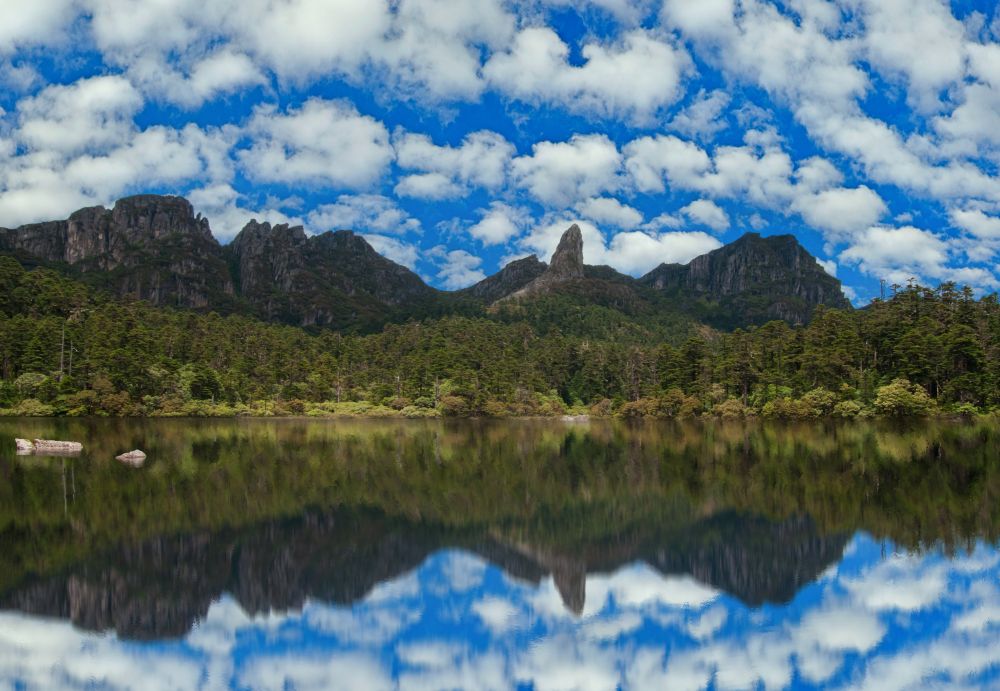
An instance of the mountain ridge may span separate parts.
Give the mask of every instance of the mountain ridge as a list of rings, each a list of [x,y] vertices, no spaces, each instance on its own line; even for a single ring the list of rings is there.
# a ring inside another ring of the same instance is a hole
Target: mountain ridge
[[[363,237],[347,229],[309,236],[302,227],[251,221],[226,246],[214,239],[208,220],[195,212],[189,201],[177,196],[139,195],[118,200],[111,209],[91,207],[74,212],[69,218],[0,230],[0,249],[24,262],[45,264],[77,276],[120,297],[142,299],[156,305],[249,314],[270,321],[343,330],[375,330],[389,322],[521,304],[557,297],[582,306],[595,305],[634,316],[678,311],[717,328],[737,328],[780,318],[793,324],[807,321],[818,304],[849,309],[838,282],[789,234],[764,238],[754,232],[686,264],[662,264],[638,279],[620,273],[609,267],[584,265],[582,232],[575,223],[564,232],[549,264],[534,256],[515,260],[478,283],[458,291],[442,291],[426,284],[415,272],[377,253]]]

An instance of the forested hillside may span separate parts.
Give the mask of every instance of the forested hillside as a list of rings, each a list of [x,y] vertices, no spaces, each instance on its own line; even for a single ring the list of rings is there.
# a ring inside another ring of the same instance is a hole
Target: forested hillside
[[[620,312],[558,296],[489,311],[477,317],[455,315],[388,326],[377,334],[357,335],[269,324],[247,317],[198,313],[117,300],[48,269],[27,270],[11,257],[0,257],[0,406],[6,414],[124,415],[291,414],[509,415],[583,413],[630,416],[759,415],[793,417],[975,411],[1000,406],[1000,306],[995,295],[979,299],[949,283],[934,290],[915,285],[859,311],[819,307],[808,326],[791,326],[781,320],[727,334],[685,324],[682,341],[671,344],[664,334],[680,327],[626,319]]]

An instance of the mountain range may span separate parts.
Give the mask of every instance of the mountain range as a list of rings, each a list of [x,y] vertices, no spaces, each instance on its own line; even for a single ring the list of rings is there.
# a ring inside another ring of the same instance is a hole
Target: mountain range
[[[361,331],[375,331],[388,323],[456,313],[499,312],[554,297],[585,306],[598,306],[633,318],[669,314],[724,330],[779,319],[804,324],[818,305],[849,309],[838,279],[829,275],[792,235],[762,237],[754,232],[685,264],[663,264],[637,279],[609,267],[584,265],[582,233],[575,224],[566,231],[548,264],[533,256],[510,262],[494,275],[460,291],[441,291],[426,284],[416,273],[378,254],[363,237],[347,229],[310,236],[300,227],[250,221],[230,244],[222,245],[212,235],[208,220],[196,213],[188,200],[174,196],[140,195],[119,200],[112,208],[94,207],[79,210],[66,219],[0,230],[0,253],[12,255],[23,264],[51,267],[119,297],[145,300],[155,305],[246,314],[266,320],[302,326]]]

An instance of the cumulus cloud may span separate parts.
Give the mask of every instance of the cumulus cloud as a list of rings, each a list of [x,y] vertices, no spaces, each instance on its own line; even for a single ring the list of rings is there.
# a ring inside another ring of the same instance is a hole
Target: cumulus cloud
[[[469,234],[487,245],[503,244],[518,236],[522,231],[529,219],[528,214],[523,210],[501,202],[493,202],[488,209],[480,210],[481,218],[478,222],[470,226],[468,230]]]
[[[851,233],[867,228],[878,222],[888,212],[882,197],[866,186],[856,188],[831,188],[812,194],[806,194],[795,200],[794,207],[807,223],[814,227],[828,232],[832,238],[849,238]]]
[[[682,111],[672,118],[668,125],[670,129],[692,138],[710,140],[714,135],[727,127],[723,114],[730,102],[730,97],[724,90],[714,90],[707,93],[703,88],[691,103]]]
[[[533,145],[531,155],[515,158],[512,163],[512,172],[516,185],[524,189],[541,202],[554,206],[567,206],[576,201],[618,189],[623,184],[620,176],[622,158],[615,144],[606,135],[592,134],[588,135],[575,135],[567,142],[540,142]]]
[[[428,251],[427,255],[434,261],[438,268],[437,277],[446,289],[455,290],[464,288],[486,278],[486,274],[481,270],[482,259],[464,250],[448,250],[444,245],[439,245]]]
[[[396,189],[400,195],[434,199],[441,199],[459,196],[470,187],[499,188],[506,182],[508,165],[516,149],[501,135],[488,131],[477,131],[466,135],[459,146],[438,146],[426,135],[406,133],[397,136],[395,146],[398,166],[405,170],[416,170],[422,172],[404,177]]]
[[[421,223],[398,206],[395,201],[381,194],[340,195],[336,203],[320,205],[307,216],[310,227],[318,231],[346,229],[379,233],[402,234],[413,231],[420,231]]]
[[[32,151],[51,151],[63,155],[69,155],[89,150],[102,149],[125,142],[135,128],[133,118],[143,105],[143,98],[128,80],[119,76],[83,78],[69,85],[54,85],[46,88],[34,96],[21,100],[17,107],[19,122],[18,138]]]
[[[600,117],[629,117],[641,123],[649,121],[658,110],[673,103],[681,93],[681,78],[690,63],[685,51],[640,30],[627,32],[617,44],[588,43],[580,49],[585,62],[578,67],[569,61],[570,49],[552,28],[531,26],[519,32],[509,50],[495,55],[483,66],[483,73],[493,87],[514,98],[532,103],[556,104],[573,111]]]
[[[727,229],[730,225],[730,221],[728,216],[724,210],[712,201],[703,199],[699,199],[690,203],[681,209],[682,213],[694,222],[712,229],[716,231],[722,231]]]
[[[396,237],[390,237],[383,235],[366,233],[362,236],[378,253],[397,263],[415,271],[418,260],[422,257],[420,251],[414,244],[406,242]]]
[[[910,277],[942,277],[945,273],[948,260],[948,247],[946,242],[932,232],[910,226],[896,227],[872,227],[857,235],[852,244],[839,255],[840,262],[856,266],[866,273],[898,283],[905,283]]]
[[[71,20],[74,0],[35,0],[24,3],[0,3],[0,55],[11,52],[18,47],[51,42],[54,37],[60,36]]]
[[[592,197],[577,204],[575,208],[582,216],[598,224],[625,229],[635,228],[643,223],[643,215],[637,210],[630,206],[621,203],[618,199],[607,197]]]
[[[387,131],[382,123],[369,116],[361,115],[353,105],[344,101],[328,101],[312,97],[300,108],[291,108],[283,113],[270,106],[258,107],[247,127],[252,144],[238,154],[244,169],[252,179],[263,182],[298,183],[353,189],[368,187],[382,176],[394,156]]]

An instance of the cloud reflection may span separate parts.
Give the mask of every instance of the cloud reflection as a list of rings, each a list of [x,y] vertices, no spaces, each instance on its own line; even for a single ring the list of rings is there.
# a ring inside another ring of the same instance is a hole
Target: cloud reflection
[[[351,607],[307,601],[301,610],[250,617],[228,595],[212,605],[206,617],[186,636],[178,640],[138,643],[78,630],[66,622],[8,612],[0,614],[0,687],[26,688],[259,689],[506,689],[524,687],[545,690],[661,689],[739,688],[842,688],[901,689],[940,685],[988,686],[1000,680],[1000,563],[994,548],[980,545],[972,553],[950,557],[938,552],[882,555],[882,546],[861,534],[853,539],[843,559],[785,605],[767,605],[756,609],[688,577],[666,576],[641,563],[586,577],[587,603],[579,616],[568,610],[551,575],[538,584],[513,580],[475,555],[452,550],[435,553],[414,571],[382,584]]]

